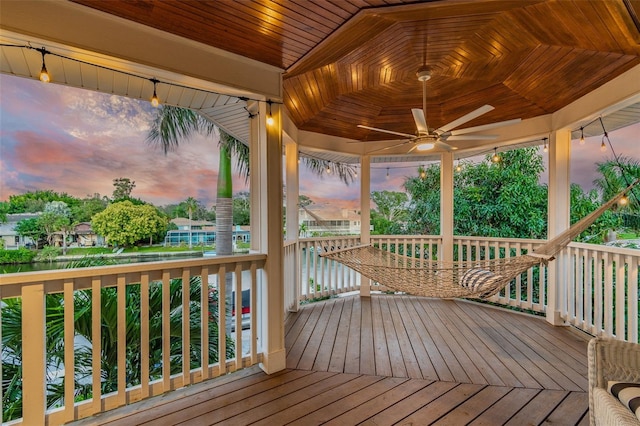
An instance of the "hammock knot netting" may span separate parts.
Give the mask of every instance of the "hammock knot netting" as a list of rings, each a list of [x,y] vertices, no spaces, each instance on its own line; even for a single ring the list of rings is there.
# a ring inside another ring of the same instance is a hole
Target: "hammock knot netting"
[[[532,252],[513,257],[482,260],[448,262],[401,255],[380,249],[370,245],[364,245],[345,248],[325,247],[320,256],[340,262],[368,278],[392,289],[410,294],[432,297],[453,298],[459,297],[476,298],[487,298],[496,294],[512,280],[535,265],[546,264],[578,235],[591,225],[600,215],[614,204],[640,181],[639,179],[625,190],[554,238],[544,243]]]

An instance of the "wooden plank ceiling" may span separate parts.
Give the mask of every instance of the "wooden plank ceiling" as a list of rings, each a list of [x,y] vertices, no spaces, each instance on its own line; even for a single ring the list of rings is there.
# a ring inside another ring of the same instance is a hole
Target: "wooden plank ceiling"
[[[556,111],[640,63],[640,0],[448,0],[419,2],[411,0],[224,0],[205,2],[192,0],[138,1],[73,0],[86,6],[282,68],[284,72],[284,104],[298,129],[359,140],[385,140],[388,135],[357,128],[360,124],[413,134],[415,127],[410,108],[422,108],[422,87],[416,76],[417,69],[425,63],[430,69],[433,77],[427,82],[427,118],[430,127],[437,128],[485,104],[492,104],[496,109],[468,123],[467,127],[516,118],[529,118]]]

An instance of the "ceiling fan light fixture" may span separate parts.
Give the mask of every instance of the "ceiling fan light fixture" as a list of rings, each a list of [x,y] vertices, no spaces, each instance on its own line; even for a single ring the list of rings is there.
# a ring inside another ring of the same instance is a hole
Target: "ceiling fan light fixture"
[[[430,142],[425,142],[417,145],[416,149],[419,151],[425,151],[430,150],[434,148],[435,144]]]

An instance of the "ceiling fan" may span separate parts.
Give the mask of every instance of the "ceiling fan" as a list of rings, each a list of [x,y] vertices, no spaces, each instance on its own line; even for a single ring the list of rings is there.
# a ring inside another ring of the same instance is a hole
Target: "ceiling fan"
[[[356,127],[404,137],[409,139],[398,144],[386,147],[376,151],[388,150],[406,144],[414,144],[407,153],[415,150],[426,151],[435,148],[448,151],[456,150],[457,148],[448,144],[447,141],[476,140],[491,140],[496,139],[498,135],[471,135],[470,133],[480,132],[494,128],[517,123],[522,119],[515,119],[487,124],[463,129],[453,130],[459,126],[480,116],[494,109],[492,105],[485,105],[435,130],[428,128],[426,117],[426,83],[431,77],[431,73],[428,67],[422,66],[418,70],[416,74],[423,87],[423,109],[413,108],[412,112],[416,127],[416,134],[411,134],[393,131],[362,125]]]

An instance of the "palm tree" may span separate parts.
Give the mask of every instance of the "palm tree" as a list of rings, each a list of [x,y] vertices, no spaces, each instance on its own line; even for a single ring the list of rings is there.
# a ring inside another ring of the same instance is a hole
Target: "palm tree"
[[[197,209],[198,205],[198,201],[193,197],[189,197],[182,203],[188,214],[189,224],[189,248],[192,249],[192,217],[193,211]]]
[[[604,162],[596,163],[598,171],[602,177],[595,179],[593,183],[602,195],[602,200],[608,200],[623,190],[637,179],[640,179],[640,161],[630,157],[622,156],[615,159],[610,159]],[[640,207],[638,200],[640,200],[640,190],[636,187],[628,196],[631,202],[627,205],[631,211],[638,211]]]

